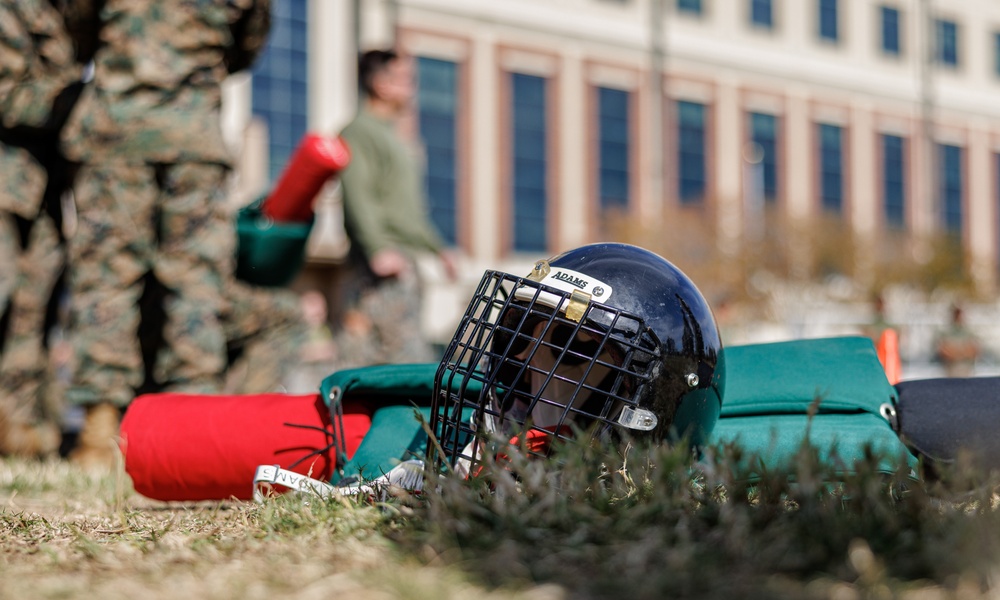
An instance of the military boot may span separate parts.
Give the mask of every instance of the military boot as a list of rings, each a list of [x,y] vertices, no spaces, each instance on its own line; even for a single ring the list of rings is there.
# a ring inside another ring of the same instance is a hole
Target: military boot
[[[58,428],[53,423],[42,423],[33,424],[23,423],[14,423],[7,427],[0,443],[0,454],[29,458],[42,458],[55,455],[58,451],[61,440],[61,434]]]
[[[79,434],[76,447],[69,454],[70,461],[88,471],[101,472],[110,472],[115,467],[119,450],[117,443],[119,434],[120,418],[120,413],[117,407],[109,403],[100,403],[92,405],[87,405],[83,426]]]

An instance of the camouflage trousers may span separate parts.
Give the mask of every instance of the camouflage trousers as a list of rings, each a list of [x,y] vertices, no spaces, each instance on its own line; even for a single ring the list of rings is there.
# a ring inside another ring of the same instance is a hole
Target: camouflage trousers
[[[19,253],[19,246],[17,242],[17,233],[13,215],[6,211],[0,209],[0,315],[6,311],[17,283],[18,275],[18,266],[17,257]]]
[[[428,362],[434,359],[432,348],[423,333],[421,325],[422,301],[422,287],[416,266],[412,264],[407,274],[402,277],[379,278],[362,266],[354,266],[347,285],[347,304],[336,339],[338,351],[337,368],[341,369],[380,364],[390,364]]]
[[[226,280],[221,320],[227,342],[227,365],[225,369],[223,386],[215,391],[231,394],[252,394],[284,391],[285,379],[295,366],[306,332],[297,294],[288,289],[253,286],[230,277]],[[150,331],[146,333],[147,359],[156,362],[174,362],[171,356],[176,350],[164,344],[160,331]],[[165,374],[159,369],[154,369],[151,382],[147,382],[146,391],[171,391],[176,389],[176,383],[162,378]]]
[[[122,407],[131,401],[145,374],[139,337],[140,313],[139,304],[147,274],[151,273],[165,286],[163,336],[165,346],[172,351],[157,358],[156,374],[176,391],[212,393],[220,390],[226,359],[226,340],[221,320],[225,275],[233,270],[235,231],[225,211],[224,187],[227,170],[223,165],[199,163],[157,164],[111,162],[81,166],[75,186],[78,220],[77,229],[69,245],[72,268],[70,280],[76,365],[67,400],[78,405],[107,401]]]
[[[4,326],[0,331],[0,423],[8,425],[31,425],[39,422],[57,420],[58,409],[46,390],[52,379],[46,335],[48,309],[58,280],[65,266],[65,247],[56,222],[44,213],[31,222],[0,209],[0,263],[4,264],[0,278],[0,315],[4,315]]]
[[[222,316],[227,339],[230,359],[226,375],[226,393],[247,394],[283,391],[286,379],[297,363],[307,330],[302,314],[298,294],[288,289],[256,287],[237,280],[230,280],[226,292],[227,307]]]

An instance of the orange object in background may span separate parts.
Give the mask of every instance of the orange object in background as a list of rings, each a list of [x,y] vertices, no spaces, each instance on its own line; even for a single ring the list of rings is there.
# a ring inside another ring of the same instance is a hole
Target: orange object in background
[[[314,216],[313,207],[314,199],[328,180],[346,167],[350,161],[350,149],[340,137],[328,137],[315,134],[306,134],[301,140],[272,191],[265,199],[262,206],[262,212],[275,221],[286,222],[310,222]]]
[[[901,380],[901,360],[899,350],[898,334],[893,328],[887,328],[881,334],[876,343],[876,349],[878,357],[885,371],[889,383],[894,385]]]

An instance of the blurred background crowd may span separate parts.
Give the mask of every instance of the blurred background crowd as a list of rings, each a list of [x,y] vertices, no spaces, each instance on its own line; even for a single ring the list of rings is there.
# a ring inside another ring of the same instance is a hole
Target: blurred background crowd
[[[447,342],[484,268],[527,273],[535,260],[593,241],[635,242],[672,260],[694,280],[713,306],[727,345],[824,336],[896,334],[903,378],[1000,374],[1000,25],[1000,5],[990,0],[536,0],[341,0],[1,0],[0,30],[0,453],[35,455],[69,452],[82,463],[107,464],[119,417],[135,394],[163,391],[206,393],[313,392],[332,370],[375,363],[435,360]],[[347,141],[353,161],[318,194],[303,270],[286,286],[255,286],[235,276],[236,212],[269,193],[310,131]]]

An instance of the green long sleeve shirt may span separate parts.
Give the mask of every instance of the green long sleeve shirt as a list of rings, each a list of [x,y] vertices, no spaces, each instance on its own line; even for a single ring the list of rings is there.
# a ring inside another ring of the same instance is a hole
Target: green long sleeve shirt
[[[378,251],[390,248],[410,254],[424,250],[438,253],[444,244],[430,221],[419,170],[409,149],[396,134],[391,122],[379,119],[363,110],[344,129],[341,134],[351,150],[351,162],[341,174],[345,228],[352,245],[368,260]]]

